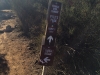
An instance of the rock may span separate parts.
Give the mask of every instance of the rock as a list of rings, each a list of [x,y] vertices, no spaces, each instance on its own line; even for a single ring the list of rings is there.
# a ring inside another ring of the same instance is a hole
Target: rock
[[[6,32],[11,32],[12,30],[11,26],[9,25],[7,25],[5,31]]]

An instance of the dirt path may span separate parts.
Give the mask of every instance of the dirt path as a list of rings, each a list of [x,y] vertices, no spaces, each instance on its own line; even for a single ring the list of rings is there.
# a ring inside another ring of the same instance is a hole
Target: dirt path
[[[19,32],[16,31],[16,30],[12,30],[12,32],[3,32],[0,34],[0,54],[1,56],[0,56],[1,59],[3,57],[3,59],[5,59],[6,61],[5,63],[6,63],[6,67],[4,71],[6,71],[5,74],[0,74],[0,75],[7,75],[6,72],[9,73],[8,75],[40,75],[41,74],[41,67],[38,65],[33,64],[36,62],[37,59],[37,54],[34,54],[31,50],[28,50],[27,46],[29,45],[29,44],[32,41],[28,39],[23,37],[19,37],[19,34],[20,34]],[[7,25],[10,25],[14,29],[14,26],[18,24],[16,20],[16,18],[13,19],[3,20],[0,22],[1,25],[0,25],[1,26],[0,29],[2,31],[5,30]],[[7,72],[6,69],[7,69]],[[3,66],[3,67],[5,67]],[[7,68],[8,68],[8,69]]]

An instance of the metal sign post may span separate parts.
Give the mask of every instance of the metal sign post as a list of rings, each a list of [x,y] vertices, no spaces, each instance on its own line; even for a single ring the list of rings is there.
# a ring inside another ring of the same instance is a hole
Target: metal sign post
[[[44,72],[45,66],[43,66],[42,73],[42,75],[44,75]]]

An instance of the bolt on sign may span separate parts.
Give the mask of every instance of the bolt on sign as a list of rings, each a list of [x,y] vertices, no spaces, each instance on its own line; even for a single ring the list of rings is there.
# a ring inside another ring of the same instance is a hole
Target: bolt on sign
[[[42,47],[40,58],[39,63],[41,65],[47,66],[51,66],[53,64],[54,54],[54,53],[56,49],[55,45],[54,47],[55,41],[57,30],[59,18],[61,7],[61,3],[60,2],[52,1],[49,7],[48,12],[48,16],[47,20],[48,24],[46,33],[45,42],[43,46]]]

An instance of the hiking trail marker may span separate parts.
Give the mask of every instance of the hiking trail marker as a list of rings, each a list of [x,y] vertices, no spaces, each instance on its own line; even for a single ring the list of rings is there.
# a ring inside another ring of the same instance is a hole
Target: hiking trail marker
[[[47,25],[47,28],[45,38],[44,44],[42,46],[41,53],[40,57],[39,64],[45,66],[51,66],[53,63],[54,56],[56,48],[54,44],[55,44],[55,41],[57,30],[59,18],[61,9],[61,3],[59,2],[53,1],[52,0],[48,9]]]
[[[53,46],[49,46],[43,45],[42,48],[40,59],[39,65],[40,63],[40,65],[49,66],[47,65],[51,66],[53,62],[55,50],[56,48]]]

